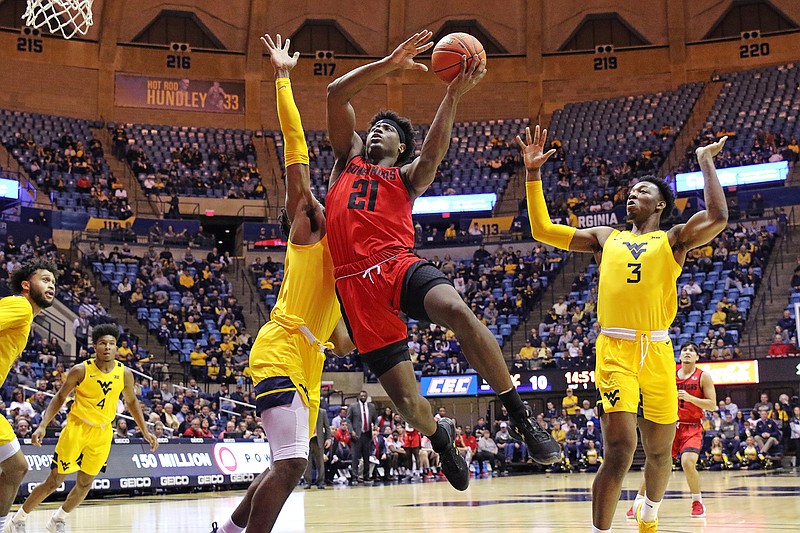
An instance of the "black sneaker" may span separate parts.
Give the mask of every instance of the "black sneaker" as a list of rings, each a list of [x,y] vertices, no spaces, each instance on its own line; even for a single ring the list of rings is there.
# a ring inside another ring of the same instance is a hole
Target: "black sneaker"
[[[551,434],[540,426],[530,409],[526,408],[525,413],[525,418],[517,419],[513,416],[509,416],[509,429],[513,438],[524,440],[528,448],[528,452],[531,458],[537,463],[544,465],[551,465],[561,460],[561,450],[559,445],[553,438]]]
[[[218,526],[217,522],[212,522],[211,526],[212,528],[211,532],[209,533],[217,533],[218,531]]]
[[[469,469],[465,460],[460,454],[455,445],[455,426],[452,420],[448,418],[442,418],[438,421],[438,425],[446,431],[450,439],[450,443],[444,450],[438,451],[440,458],[441,468],[450,484],[456,489],[460,491],[465,491],[469,485]]]

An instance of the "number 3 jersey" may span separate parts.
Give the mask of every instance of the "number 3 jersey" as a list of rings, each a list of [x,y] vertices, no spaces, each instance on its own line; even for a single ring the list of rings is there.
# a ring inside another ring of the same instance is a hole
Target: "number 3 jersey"
[[[677,308],[676,282],[683,268],[675,261],[667,233],[663,231],[656,231],[637,236],[629,231],[614,230],[603,246],[598,292],[598,320],[602,328],[624,328],[640,331],[668,330],[676,316]]]
[[[84,363],[85,369],[85,378],[75,387],[75,399],[69,414],[93,426],[102,426],[110,424],[116,418],[118,401],[124,388],[124,366],[119,361],[115,361],[113,370],[108,373],[104,373],[96,366],[95,359],[89,359]]]
[[[326,216],[331,255],[335,266],[339,267],[371,258],[377,263],[401,251],[413,249],[414,243],[414,228],[412,220],[412,200],[398,167],[389,168],[370,164],[359,155],[348,161],[345,169],[329,191],[326,200]]]

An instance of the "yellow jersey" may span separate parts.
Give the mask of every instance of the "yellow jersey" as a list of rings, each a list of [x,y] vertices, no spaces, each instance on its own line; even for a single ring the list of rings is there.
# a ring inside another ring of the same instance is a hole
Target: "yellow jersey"
[[[33,318],[33,309],[29,301],[23,296],[8,296],[0,300],[0,383],[4,382],[12,366],[27,344]]]
[[[119,399],[124,387],[124,373],[125,367],[119,362],[115,360],[113,370],[105,374],[96,365],[95,359],[90,359],[84,362],[85,377],[75,388],[75,399],[69,414],[88,424],[95,426],[104,426],[110,424],[116,418]]]
[[[602,254],[598,292],[598,320],[602,328],[624,328],[640,331],[668,330],[677,314],[677,299],[676,282],[683,268],[675,261],[666,231],[656,231],[637,236],[629,231],[614,230],[605,243]]]
[[[297,389],[315,420],[318,410],[321,378],[325,357],[318,343],[325,343],[331,336],[342,314],[335,290],[334,268],[326,235],[318,243],[311,245],[288,243],[285,260],[285,274],[270,321],[261,327],[250,353],[249,364],[254,385],[270,377],[288,376]],[[314,344],[301,330],[306,328],[315,339]]]

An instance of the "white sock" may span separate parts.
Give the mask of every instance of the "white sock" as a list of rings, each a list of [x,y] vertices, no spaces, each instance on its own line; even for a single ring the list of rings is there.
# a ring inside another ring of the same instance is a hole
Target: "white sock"
[[[636,509],[636,507],[640,502],[644,500],[644,495],[637,493],[634,500],[633,505],[634,513]]]
[[[702,496],[699,492],[698,494],[691,494],[692,502],[694,502],[696,501],[702,503]]]
[[[612,530],[610,529],[600,529],[594,526],[592,526],[592,533],[611,533]]]
[[[62,507],[58,507],[60,508],[53,514],[52,519],[52,520],[59,521],[65,521],[69,513],[65,512]]]
[[[0,518],[0,530],[5,527],[6,521],[8,517],[8,515],[6,515],[1,517]]]
[[[30,513],[26,513],[22,507],[20,507],[17,512],[16,512],[12,518],[12,521],[16,523],[25,523],[26,520]]]
[[[229,517],[219,530],[220,533],[242,533],[246,527],[240,527],[233,523],[232,519]]]
[[[644,502],[642,506],[641,515],[641,522],[655,522],[657,519],[657,514],[661,501],[657,502],[654,502],[645,495],[644,498]]]

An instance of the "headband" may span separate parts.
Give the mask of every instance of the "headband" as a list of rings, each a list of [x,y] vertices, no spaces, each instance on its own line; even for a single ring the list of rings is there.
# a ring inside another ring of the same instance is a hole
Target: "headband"
[[[400,141],[400,142],[404,144],[406,143],[405,134],[403,130],[398,123],[391,119],[387,118],[383,118],[377,121],[376,121],[373,127],[383,123],[387,124],[397,131]]]

